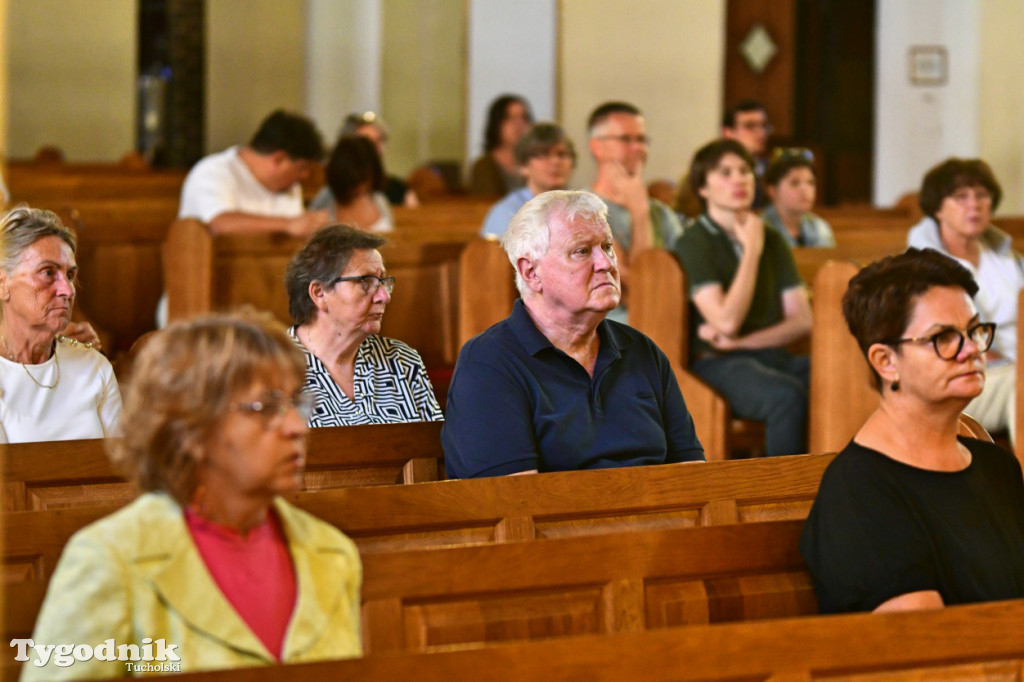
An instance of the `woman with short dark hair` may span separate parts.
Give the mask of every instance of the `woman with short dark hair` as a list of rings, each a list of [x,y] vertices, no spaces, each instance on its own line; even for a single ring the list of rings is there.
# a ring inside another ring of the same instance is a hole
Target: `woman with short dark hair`
[[[971,299],[978,289],[968,269],[935,251],[910,248],[906,253],[881,259],[853,277],[843,300],[843,315],[871,369],[875,387],[880,393],[879,407],[827,469],[803,532],[800,548],[812,574],[821,612],[910,610],[962,603],[1024,597],[1024,480],[1017,458],[992,443],[957,436],[960,412],[985,388],[986,353],[995,335],[995,325],[982,317]]]
[[[322,229],[293,257],[286,270],[285,283],[289,299],[289,311],[296,324],[288,332],[306,353],[306,390],[316,398],[317,406],[309,421],[310,426],[327,426],[422,421],[441,421],[443,417],[422,359],[417,352],[405,343],[379,335],[385,310],[395,286],[395,278],[387,275],[379,249],[384,243],[383,239],[348,226],[332,225]]]
[[[991,224],[991,219],[1002,198],[1002,190],[991,169],[983,160],[950,158],[929,170],[923,180],[919,196],[920,206],[926,215],[908,234],[907,246],[933,249],[953,258],[970,271],[980,288],[974,301],[984,318],[998,324],[998,330],[988,357],[986,388],[966,409],[989,431],[1008,431],[1013,442],[1016,435],[1016,381],[1018,293],[1024,286],[1024,260],[1012,246],[1011,237]]]

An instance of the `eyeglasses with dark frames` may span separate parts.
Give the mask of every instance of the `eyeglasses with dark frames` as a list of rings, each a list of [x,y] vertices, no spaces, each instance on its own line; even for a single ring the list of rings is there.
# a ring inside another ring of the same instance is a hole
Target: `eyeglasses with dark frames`
[[[294,408],[306,424],[309,420],[315,408],[315,397],[308,393],[302,392],[292,396],[288,396],[279,390],[268,391],[259,401],[232,403],[231,408],[256,415],[263,419],[265,428],[272,429],[280,426],[289,409]]]
[[[382,284],[385,290],[389,295],[393,293],[396,279],[392,276],[381,277],[374,275],[368,274],[366,275],[337,277],[330,282],[329,288],[340,282],[351,281],[359,281],[362,286],[363,293],[369,295],[374,295]]]
[[[891,345],[898,345],[904,343],[931,343],[938,357],[945,360],[954,360],[962,349],[966,338],[970,339],[978,348],[980,352],[985,352],[991,347],[997,325],[994,321],[974,324],[963,331],[955,328],[945,328],[929,336],[904,338],[898,339],[888,343]]]

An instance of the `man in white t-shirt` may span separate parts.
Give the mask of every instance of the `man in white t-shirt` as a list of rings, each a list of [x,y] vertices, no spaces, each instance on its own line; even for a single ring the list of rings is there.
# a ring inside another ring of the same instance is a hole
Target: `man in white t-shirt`
[[[312,122],[303,116],[277,110],[265,119],[247,146],[236,146],[201,159],[190,171],[183,185],[179,213],[179,218],[196,218],[208,224],[213,234],[268,232],[285,232],[296,236],[309,235],[330,221],[326,211],[304,211],[300,181],[308,176],[312,165],[323,157],[322,139]]]

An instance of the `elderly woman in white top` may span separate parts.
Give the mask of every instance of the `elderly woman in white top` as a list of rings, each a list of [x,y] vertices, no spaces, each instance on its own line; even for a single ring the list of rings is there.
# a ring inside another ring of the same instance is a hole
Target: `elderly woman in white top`
[[[991,169],[984,160],[951,158],[927,171],[919,195],[919,204],[927,216],[908,233],[908,246],[935,249],[955,259],[970,271],[980,288],[974,302],[983,318],[997,324],[996,337],[987,355],[988,365],[985,390],[964,409],[990,431],[1009,430],[1011,440],[1015,439],[1015,371],[1017,338],[1018,292],[1024,285],[1024,263],[1020,254],[1013,250],[1010,236],[991,225],[991,218],[1001,200],[1002,190]]]
[[[84,343],[61,334],[68,326],[75,298],[76,260],[76,237],[52,212],[19,206],[0,217],[0,442],[18,442],[98,438],[116,434],[122,407],[117,384],[110,363],[89,343]]]
[[[396,281],[387,275],[379,248],[385,243],[382,238],[345,225],[333,225],[320,229],[293,258],[286,270],[285,283],[289,298],[289,311],[296,324],[289,332],[307,354],[306,390],[316,398],[316,407],[308,423],[312,427],[422,421],[440,421],[443,417],[422,359],[416,351],[405,343],[379,335],[383,317]]]

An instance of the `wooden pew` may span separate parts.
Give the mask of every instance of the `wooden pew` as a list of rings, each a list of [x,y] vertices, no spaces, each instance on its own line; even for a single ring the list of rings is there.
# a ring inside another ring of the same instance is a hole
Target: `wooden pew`
[[[441,474],[443,457],[440,446],[440,422],[318,428],[310,431],[306,462],[305,489],[312,490],[341,486],[384,485],[438,480]],[[102,439],[0,445],[0,465],[4,478],[3,511],[38,510],[97,504],[112,501],[127,502],[136,494],[111,465],[106,455]]]
[[[854,338],[849,331],[842,313],[841,301],[850,280],[859,270],[858,266],[850,262],[828,261],[821,267],[814,281],[814,295],[812,299],[813,323],[811,342],[811,368],[809,430],[809,446],[812,451],[836,451],[844,448],[878,405],[879,396],[870,383],[870,370]]]
[[[475,238],[468,242],[460,257],[460,286],[458,292],[458,343],[459,349],[468,340],[509,316],[518,294],[514,283],[515,273],[500,243],[493,239]]]
[[[662,531],[649,531],[532,542],[371,554],[364,556],[363,613],[364,647],[369,654],[402,651],[427,651],[448,646],[661,628],[665,627],[815,614],[818,605],[798,547],[803,521],[787,521]]]
[[[428,682],[471,679],[481,682],[560,679],[617,682],[624,680],[639,682],[735,680],[768,680],[772,682],[809,682],[816,679],[843,682],[938,680],[1020,680],[1024,669],[1024,642],[1018,626],[1024,617],[1024,600],[951,607],[939,610],[886,614],[857,614],[724,624],[707,627],[662,628],[612,634],[565,637],[487,647],[455,648],[439,652],[398,654],[277,667],[271,666],[181,675],[180,680],[191,682],[268,682],[286,677],[295,682],[320,682],[325,679],[344,679],[350,682],[406,679]]]
[[[802,520],[653,531],[639,531],[551,540],[371,553],[363,555],[364,580],[362,589],[364,646],[371,653],[426,649],[453,644],[489,644],[501,641],[590,633],[814,614],[817,602],[798,548]],[[17,576],[8,565],[8,593],[17,594],[5,615],[5,635],[13,638],[30,631],[50,574]],[[40,534],[53,531],[27,518]],[[71,516],[85,516],[90,510],[65,510]]]
[[[60,201],[69,202],[80,200],[157,198],[178,199],[185,176],[185,170],[124,169],[120,168],[85,170],[72,166],[62,170],[58,167],[32,168],[9,165],[6,179],[13,204],[25,202],[32,206]]]
[[[206,226],[196,220],[179,220],[172,224],[162,252],[170,320],[246,304],[270,311],[284,323],[290,323],[283,281],[286,264],[305,241],[283,235],[225,235],[213,237]],[[456,358],[457,311],[455,303],[459,286],[459,257],[465,243],[395,243],[384,246],[382,253],[387,270],[397,279],[396,289],[385,316],[381,333],[404,341],[419,352],[428,368],[453,366]]]

